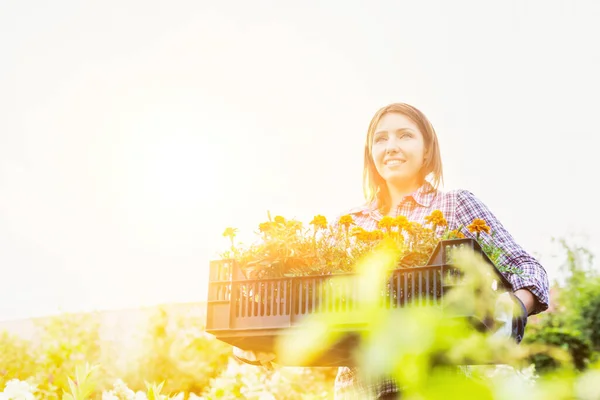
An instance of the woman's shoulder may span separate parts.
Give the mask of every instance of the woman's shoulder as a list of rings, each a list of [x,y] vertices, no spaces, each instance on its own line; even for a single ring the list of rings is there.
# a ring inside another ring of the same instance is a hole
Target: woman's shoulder
[[[457,188],[448,190],[443,190],[437,189],[437,195],[443,198],[451,198],[456,200],[460,204],[464,204],[470,202],[480,202],[479,198],[474,194],[471,190],[463,188]]]
[[[492,212],[483,200],[469,189],[462,188],[458,188],[443,192],[447,199],[442,203],[450,203],[454,204],[454,208],[456,215],[464,219],[470,220],[476,218],[484,218],[488,219],[492,217]]]

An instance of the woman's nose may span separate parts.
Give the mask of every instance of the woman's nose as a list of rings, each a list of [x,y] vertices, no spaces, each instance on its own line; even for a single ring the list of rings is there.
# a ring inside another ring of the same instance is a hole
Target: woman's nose
[[[386,151],[388,153],[395,153],[399,151],[399,144],[397,139],[393,136],[389,138],[387,142]]]

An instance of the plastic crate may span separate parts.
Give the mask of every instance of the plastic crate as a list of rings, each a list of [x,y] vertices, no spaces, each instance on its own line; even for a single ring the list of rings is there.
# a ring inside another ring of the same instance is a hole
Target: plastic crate
[[[345,275],[350,276],[355,274],[286,277],[265,279],[247,279],[233,260],[211,261],[210,271],[207,310],[206,331],[222,341],[246,350],[274,352],[275,341],[278,336],[287,334],[302,323],[303,319],[309,314],[334,312],[341,313],[352,311],[360,300],[356,289],[357,279],[338,280],[334,278]],[[494,282],[490,290],[507,291],[512,289],[510,283],[495,267],[474,239],[455,239],[441,241],[432,254],[426,266],[394,269],[389,274],[386,293],[381,296],[380,306],[389,309],[438,306],[443,308],[444,294],[454,286],[460,285],[463,273],[453,266],[448,253],[451,248],[466,247],[482,255],[489,265]],[[320,358],[305,366],[346,366],[352,364],[352,350],[356,346],[360,331],[366,327],[361,324],[355,324],[351,326],[346,324],[337,328],[345,332],[344,339]],[[481,330],[489,329],[494,326],[490,321],[470,315],[454,316],[450,317],[469,318]],[[278,364],[289,365],[285,360],[277,359]]]

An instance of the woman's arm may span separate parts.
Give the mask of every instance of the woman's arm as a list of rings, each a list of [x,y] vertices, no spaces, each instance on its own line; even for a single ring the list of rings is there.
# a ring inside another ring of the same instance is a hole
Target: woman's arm
[[[510,234],[485,204],[484,204],[469,191],[461,190],[458,194],[456,214],[457,224],[465,226],[462,231],[466,236],[474,238],[475,234],[471,233],[466,228],[475,218],[483,219],[495,234],[493,244],[501,248],[505,254],[501,259],[502,264],[520,268],[525,276],[519,276],[509,273],[505,274],[512,285],[514,293],[523,303],[528,311],[529,315],[536,314],[544,311],[548,308],[549,300],[549,283],[546,271],[539,262],[518,245]],[[488,243],[492,240],[490,235],[484,234],[479,238]]]

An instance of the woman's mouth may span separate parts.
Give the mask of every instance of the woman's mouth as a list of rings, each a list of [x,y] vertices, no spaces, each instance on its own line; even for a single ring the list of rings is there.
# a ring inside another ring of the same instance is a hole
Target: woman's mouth
[[[386,166],[395,166],[403,164],[406,161],[399,159],[389,159],[384,162]]]

